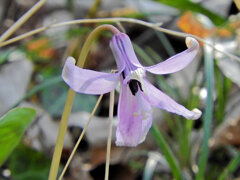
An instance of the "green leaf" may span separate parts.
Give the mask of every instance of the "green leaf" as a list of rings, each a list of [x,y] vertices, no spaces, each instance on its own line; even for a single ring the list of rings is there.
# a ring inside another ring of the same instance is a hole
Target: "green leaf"
[[[213,109],[213,89],[214,69],[214,62],[213,52],[212,48],[206,45],[204,47],[204,58],[205,72],[207,91],[207,97],[205,109],[203,125],[204,136],[203,139],[203,143],[200,155],[199,162],[199,169],[198,173],[196,177],[196,180],[202,180],[204,176],[204,173],[206,166],[209,153],[209,149],[208,144],[211,132],[211,128]]]
[[[156,1],[166,5],[174,7],[182,11],[186,11],[188,10],[199,13],[203,14],[210,18],[214,23],[216,25],[222,25],[226,20],[224,18],[217,14],[212,12],[209,10],[196,3],[192,2],[188,0],[158,0]]]
[[[159,146],[163,153],[170,167],[174,177],[177,180],[183,180],[180,169],[176,160],[171,150],[164,139],[163,135],[162,134],[156,126],[157,125],[153,125],[151,129],[151,133],[155,140],[158,146]]]
[[[35,110],[31,108],[17,108],[10,111],[0,119],[0,151],[1,149],[0,156],[0,166],[1,166],[10,154],[19,143],[20,142],[25,131],[30,123],[34,118],[36,114]]]
[[[48,178],[48,174],[50,167],[51,161],[40,152],[33,150],[26,146],[22,144],[20,144],[14,151],[8,160],[8,166],[11,172],[12,179],[17,180],[45,180]]]
[[[7,59],[9,55],[12,51],[12,49],[8,49],[8,50],[1,51],[0,54],[0,65],[4,63]]]
[[[221,173],[218,179],[219,180],[223,180],[227,179],[228,175],[234,171],[235,171],[236,168],[239,167],[240,159],[240,152],[238,152],[238,153],[232,160],[228,165],[225,170]]]

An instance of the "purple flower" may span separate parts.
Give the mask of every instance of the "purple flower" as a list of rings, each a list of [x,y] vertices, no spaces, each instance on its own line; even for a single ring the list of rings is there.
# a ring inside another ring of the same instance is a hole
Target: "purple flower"
[[[188,119],[197,119],[201,116],[201,112],[197,109],[190,111],[183,106],[177,103],[171,98],[151,84],[146,78],[145,72],[147,71],[154,74],[160,74],[158,75],[173,73],[181,70],[187,66],[195,57],[197,54],[199,49],[199,45],[197,41],[191,37],[186,38],[186,42],[188,49],[158,64],[148,67],[143,67],[139,62],[136,56],[129,38],[126,34],[120,33],[113,36],[110,43],[110,46],[115,57],[118,68],[118,72],[113,74],[84,69],[75,66],[75,59],[72,57],[68,57],[63,69],[62,76],[65,82],[75,91],[79,93],[92,94],[97,95],[107,93],[113,90],[118,84],[120,81],[120,94],[118,106],[118,117],[119,121],[116,133],[116,144],[120,146],[136,146],[140,143],[143,142],[152,124],[152,106],[183,116]]]

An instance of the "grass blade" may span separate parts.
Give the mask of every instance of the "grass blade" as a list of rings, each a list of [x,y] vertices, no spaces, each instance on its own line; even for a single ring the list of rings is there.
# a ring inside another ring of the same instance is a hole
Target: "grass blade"
[[[157,144],[161,149],[170,167],[174,177],[177,180],[183,180],[180,169],[176,160],[172,152],[164,139],[162,134],[159,130],[156,125],[153,125],[151,129],[151,133],[155,140]]]
[[[234,171],[235,171],[235,170],[240,164],[240,151],[232,160],[228,165],[226,168],[219,177],[218,180],[223,180],[227,179],[227,176]]]
[[[133,42],[134,51],[135,49],[136,53],[140,55],[148,65],[152,65],[155,64],[151,57],[149,57],[149,56],[141,47],[134,43]]]
[[[206,45],[204,47],[204,59],[206,83],[207,91],[207,98],[206,102],[204,118],[203,129],[204,132],[203,143],[200,155],[199,162],[199,169],[198,173],[196,177],[196,180],[202,180],[204,176],[204,172],[206,167],[206,163],[208,158],[209,150],[208,143],[210,136],[211,130],[211,126],[213,110],[213,88],[214,68],[214,64],[213,60],[214,60],[212,48]]]

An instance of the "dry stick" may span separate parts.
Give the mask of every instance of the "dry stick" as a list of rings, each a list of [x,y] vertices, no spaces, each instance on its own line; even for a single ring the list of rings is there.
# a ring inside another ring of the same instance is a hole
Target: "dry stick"
[[[111,91],[110,96],[109,114],[109,130],[107,144],[106,162],[105,171],[105,180],[108,180],[109,174],[110,157],[111,150],[111,146],[112,132],[112,125],[113,119],[114,103],[114,91],[115,90]]]
[[[116,22],[116,24],[120,30],[124,33],[126,33],[126,31],[121,22]]]
[[[37,3],[30,9],[18,20],[4,33],[1,35],[0,39],[0,43],[4,41],[10,36],[23,24],[40,8],[43,6],[46,1],[47,0],[41,0]]]
[[[227,52],[223,50],[219,49],[215,46],[202,38],[199,37],[195,35],[166,29],[161,27],[159,27],[160,23],[151,23],[144,21],[136,19],[130,18],[100,18],[98,19],[83,19],[68,21],[60,23],[53,24],[48,26],[44,26],[40,28],[31,31],[11,39],[0,44],[0,47],[2,47],[30,36],[46,30],[47,29],[55,28],[63,26],[76,24],[93,23],[106,23],[113,22],[111,23],[123,22],[127,22],[142,25],[165,33],[168,34],[180,37],[192,37],[208,45],[217,51],[235,60],[240,62],[240,58],[233,54]]]
[[[70,157],[68,159],[67,163],[65,165],[64,169],[62,171],[60,177],[59,175],[59,180],[61,180],[63,177],[73,157],[83,137],[87,129],[89,124],[93,117],[102,99],[103,95],[99,95],[101,96],[99,97],[97,102],[87,122],[84,128],[79,137],[77,142],[74,147],[74,148],[71,153]]]
[[[61,120],[56,144],[51,164],[50,171],[48,179],[50,180],[54,180],[57,178],[57,174],[59,166],[63,146],[64,138],[67,128],[67,124],[69,116],[71,112],[73,102],[75,94],[73,90],[69,88],[68,95],[64,108]],[[118,29],[111,25],[101,25],[92,31],[85,42],[81,51],[80,56],[77,63],[77,66],[82,67],[83,67],[88,53],[89,52],[90,46],[92,43],[101,32],[107,30],[111,31],[114,34],[119,33]]]
[[[57,140],[56,143],[52,160],[48,180],[56,180],[59,166],[61,154],[62,154],[62,150],[63,146],[64,138],[67,128],[67,124],[69,116],[71,112],[73,101],[75,96],[75,92],[71,89],[69,88],[67,99],[65,104],[59,127]]]

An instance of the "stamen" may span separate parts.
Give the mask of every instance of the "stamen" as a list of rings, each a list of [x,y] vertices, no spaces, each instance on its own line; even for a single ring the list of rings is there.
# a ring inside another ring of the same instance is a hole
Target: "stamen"
[[[130,71],[130,72],[124,80],[124,83],[129,83],[129,86],[131,91],[134,96],[138,90],[138,86],[139,87],[141,91],[145,93],[146,92],[145,89],[144,85],[143,78],[145,75],[145,71],[141,68],[139,68],[133,71]]]
[[[129,87],[133,95],[135,96],[135,94],[136,94],[138,90],[138,86],[139,82],[136,80],[130,80],[129,85]]]
[[[125,79],[125,75],[123,71],[122,73],[123,79]]]

